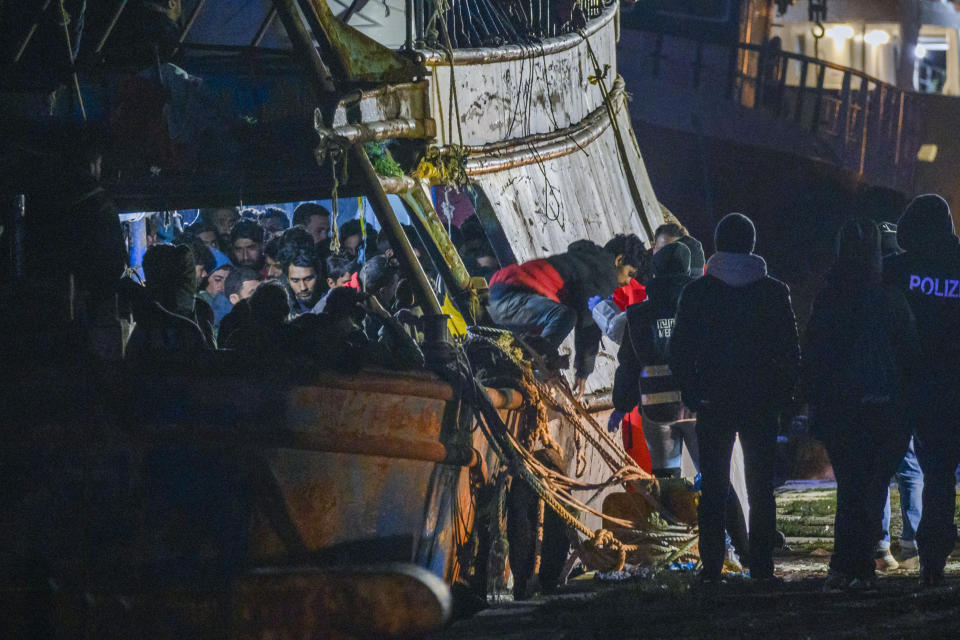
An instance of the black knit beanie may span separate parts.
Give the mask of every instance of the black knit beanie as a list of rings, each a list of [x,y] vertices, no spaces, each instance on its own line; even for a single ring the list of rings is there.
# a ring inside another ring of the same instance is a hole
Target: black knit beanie
[[[718,252],[743,253],[752,253],[755,245],[756,231],[753,222],[747,217],[739,213],[729,213],[717,224],[715,232],[715,247]]]

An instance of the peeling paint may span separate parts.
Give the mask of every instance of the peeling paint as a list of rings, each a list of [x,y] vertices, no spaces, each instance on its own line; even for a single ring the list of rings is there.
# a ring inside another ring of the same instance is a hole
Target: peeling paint
[[[664,221],[639,151],[634,140],[627,110],[621,107],[616,118],[625,136],[630,170],[640,183],[645,213],[637,211],[622,171],[613,128],[609,128],[588,146],[565,156],[504,171],[476,176],[474,180],[484,191],[495,210],[517,260],[524,261],[563,251],[574,240],[588,238],[601,244],[617,233],[635,233],[649,243],[640,220],[643,214],[653,229]],[[595,372],[588,381],[587,392],[611,387],[616,364],[615,354],[618,346],[605,339],[601,347],[609,357],[598,358]],[[560,350],[573,353],[572,335]]]
[[[576,46],[548,55],[540,55],[537,49],[531,48],[529,57],[505,61],[455,66],[453,70],[463,143],[469,146],[480,145],[549,132],[577,124],[602,104],[601,91],[587,79],[596,72],[587,52],[587,44],[582,40]],[[450,119],[451,75],[449,63],[431,62],[430,90],[431,112],[436,119],[446,122]],[[616,76],[615,23],[612,12],[607,18],[607,23],[589,36],[589,43],[597,57],[600,67],[610,64],[610,78]],[[438,143],[445,144],[461,144],[459,139],[447,139],[450,131],[440,131]]]

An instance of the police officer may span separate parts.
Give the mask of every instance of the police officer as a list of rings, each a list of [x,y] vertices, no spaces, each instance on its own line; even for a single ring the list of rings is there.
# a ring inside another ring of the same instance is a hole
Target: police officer
[[[907,207],[898,222],[897,240],[904,253],[886,258],[884,265],[884,278],[904,293],[916,317],[923,357],[910,398],[907,415],[914,429],[917,456],[924,475],[922,516],[917,533],[922,585],[933,586],[943,582],[945,561],[958,539],[954,522],[956,481],[954,473],[960,461],[960,315],[960,246],[947,202],[937,194],[917,196]]]

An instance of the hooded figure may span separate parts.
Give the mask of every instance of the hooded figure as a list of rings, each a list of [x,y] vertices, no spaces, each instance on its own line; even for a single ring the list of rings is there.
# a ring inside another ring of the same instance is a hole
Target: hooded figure
[[[773,493],[773,474],[779,411],[790,404],[800,362],[796,324],[787,285],[767,275],[765,261],[753,253],[756,238],[754,224],[744,215],[732,212],[718,223],[715,235],[716,253],[708,260],[704,276],[688,284],[681,295],[670,342],[670,366],[681,387],[683,403],[697,414],[696,434],[699,442],[703,493],[699,507],[700,548],[703,565],[702,581],[718,583],[725,554],[724,513],[728,495],[731,453],[738,432],[747,464],[745,471],[750,511],[750,567],[753,580],[772,581],[776,509]]]
[[[153,246],[144,256],[143,264],[147,294],[151,301],[157,303],[169,312],[189,317],[194,313],[197,286],[193,256],[189,247],[168,245]]]
[[[701,242],[692,236],[686,235],[676,241],[683,244],[687,247],[691,254],[690,274],[692,278],[697,278],[703,275],[704,271],[706,258],[704,252]]]
[[[669,370],[669,342],[673,328],[677,302],[683,289],[690,281],[690,252],[682,243],[671,243],[655,254],[652,261],[652,278],[647,280],[647,300],[630,306],[627,311],[627,330],[618,357],[619,365],[616,373],[613,394],[614,408],[626,413],[639,404],[643,407],[643,415],[660,422],[672,422],[680,418],[680,386]]]
[[[282,283],[276,280],[268,280],[259,286],[241,309],[247,311],[239,319],[238,325],[229,335],[224,344],[226,348],[237,351],[258,361],[278,361],[281,356],[289,354],[295,350],[294,331],[287,322],[294,302],[288,288]]]
[[[960,329],[960,247],[948,204],[939,195],[925,194],[911,201],[898,221],[897,239],[903,253],[889,257],[884,261],[883,278],[904,295],[915,317],[922,355],[916,374],[915,383],[906,403],[907,426],[914,430],[916,454],[924,475],[922,515],[916,536],[921,568],[921,581],[928,586],[943,582],[943,570],[947,556],[953,550],[957,537],[954,521],[955,503],[955,470],[960,459]]]
[[[901,292],[881,282],[881,231],[871,219],[859,218],[844,223],[837,240],[837,261],[815,301],[805,336],[802,383],[801,387],[809,404],[813,432],[825,443],[837,481],[837,507],[834,550],[826,586],[840,588],[868,584],[874,580],[876,542],[882,538],[882,521],[887,485],[907,450],[909,435],[904,418],[904,401],[909,377],[918,359],[918,345],[913,315]]]
[[[933,371],[954,371],[960,369],[960,247],[948,204],[940,196],[929,194],[916,197],[906,208],[897,224],[897,241],[903,253],[888,257],[884,264],[884,280],[892,284],[904,293],[915,315],[927,366]]]
[[[684,244],[672,243],[654,254],[644,300],[632,305],[621,315],[624,319],[623,341],[619,351],[613,391],[614,410],[608,421],[608,429],[613,433],[622,420],[622,436],[624,448],[641,467],[658,475],[674,475],[674,470],[679,468],[684,437],[673,438],[672,426],[680,417],[681,410],[679,386],[670,371],[668,363],[668,345],[680,292],[690,280],[690,253]],[[656,431],[658,435],[653,444],[647,436],[649,431]],[[687,442],[688,446],[695,456],[696,442]]]
[[[647,282],[647,300],[627,308],[627,331],[618,356],[619,364],[614,381],[613,400],[616,413],[638,405],[642,409],[643,425],[628,436],[626,428],[634,426],[632,414],[624,422],[624,446],[629,450],[642,443],[647,447],[651,470],[658,478],[679,476],[684,445],[695,467],[699,470],[699,449],[694,426],[683,412],[680,400],[680,386],[669,365],[669,345],[679,299],[684,288],[695,278],[691,271],[691,254],[686,244],[678,241],[661,248],[653,257],[651,277]],[[730,491],[727,507],[727,527],[734,546],[741,557],[746,557],[748,549],[743,513],[735,492]]]
[[[127,346],[127,358],[159,357],[165,359],[180,356],[188,356],[212,347],[196,322],[195,307],[197,286],[194,259],[189,246],[155,245],[146,252],[143,262],[143,268],[146,281],[146,304],[135,317],[136,325]]]

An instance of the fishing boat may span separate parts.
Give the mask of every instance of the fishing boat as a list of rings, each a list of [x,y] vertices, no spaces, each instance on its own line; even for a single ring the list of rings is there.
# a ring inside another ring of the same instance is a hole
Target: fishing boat
[[[11,45],[3,82],[6,274],[12,301],[36,283],[36,274],[23,271],[22,246],[46,241],[30,235],[30,220],[72,187],[54,157],[93,124],[110,134],[100,183],[123,212],[167,211],[208,206],[364,198],[399,259],[424,315],[427,371],[362,370],[351,374],[297,370],[279,364],[251,372],[225,351],[194,360],[147,367],[116,360],[93,348],[70,273],[52,273],[44,322],[29,323],[12,311],[6,315],[4,413],[4,524],[0,547],[8,628],[17,634],[175,637],[418,636],[450,620],[459,590],[485,597],[490,529],[479,513],[503,490],[504,449],[477,421],[516,426],[530,399],[521,389],[484,387],[462,371],[450,346],[466,324],[483,324],[484,281],[469,275],[449,236],[451,199],[478,216],[501,266],[564,250],[572,240],[633,232],[647,240],[664,219],[632,130],[617,66],[618,5],[591,1],[572,8],[538,0],[501,6],[486,2],[328,5],[324,0],[204,3],[183,2],[178,36],[166,61],[132,74],[108,56],[112,42],[124,42],[126,2],[83,15],[83,3],[45,3],[28,15],[2,14]],[[609,489],[610,443],[590,449],[567,421],[554,416],[551,437],[561,449],[559,469],[597,487],[589,501],[598,508]],[[438,299],[397,219],[410,219],[443,283],[446,299]],[[604,350],[586,392],[598,412],[612,380],[616,356]],[[582,530],[601,529],[599,514],[582,513]]]

